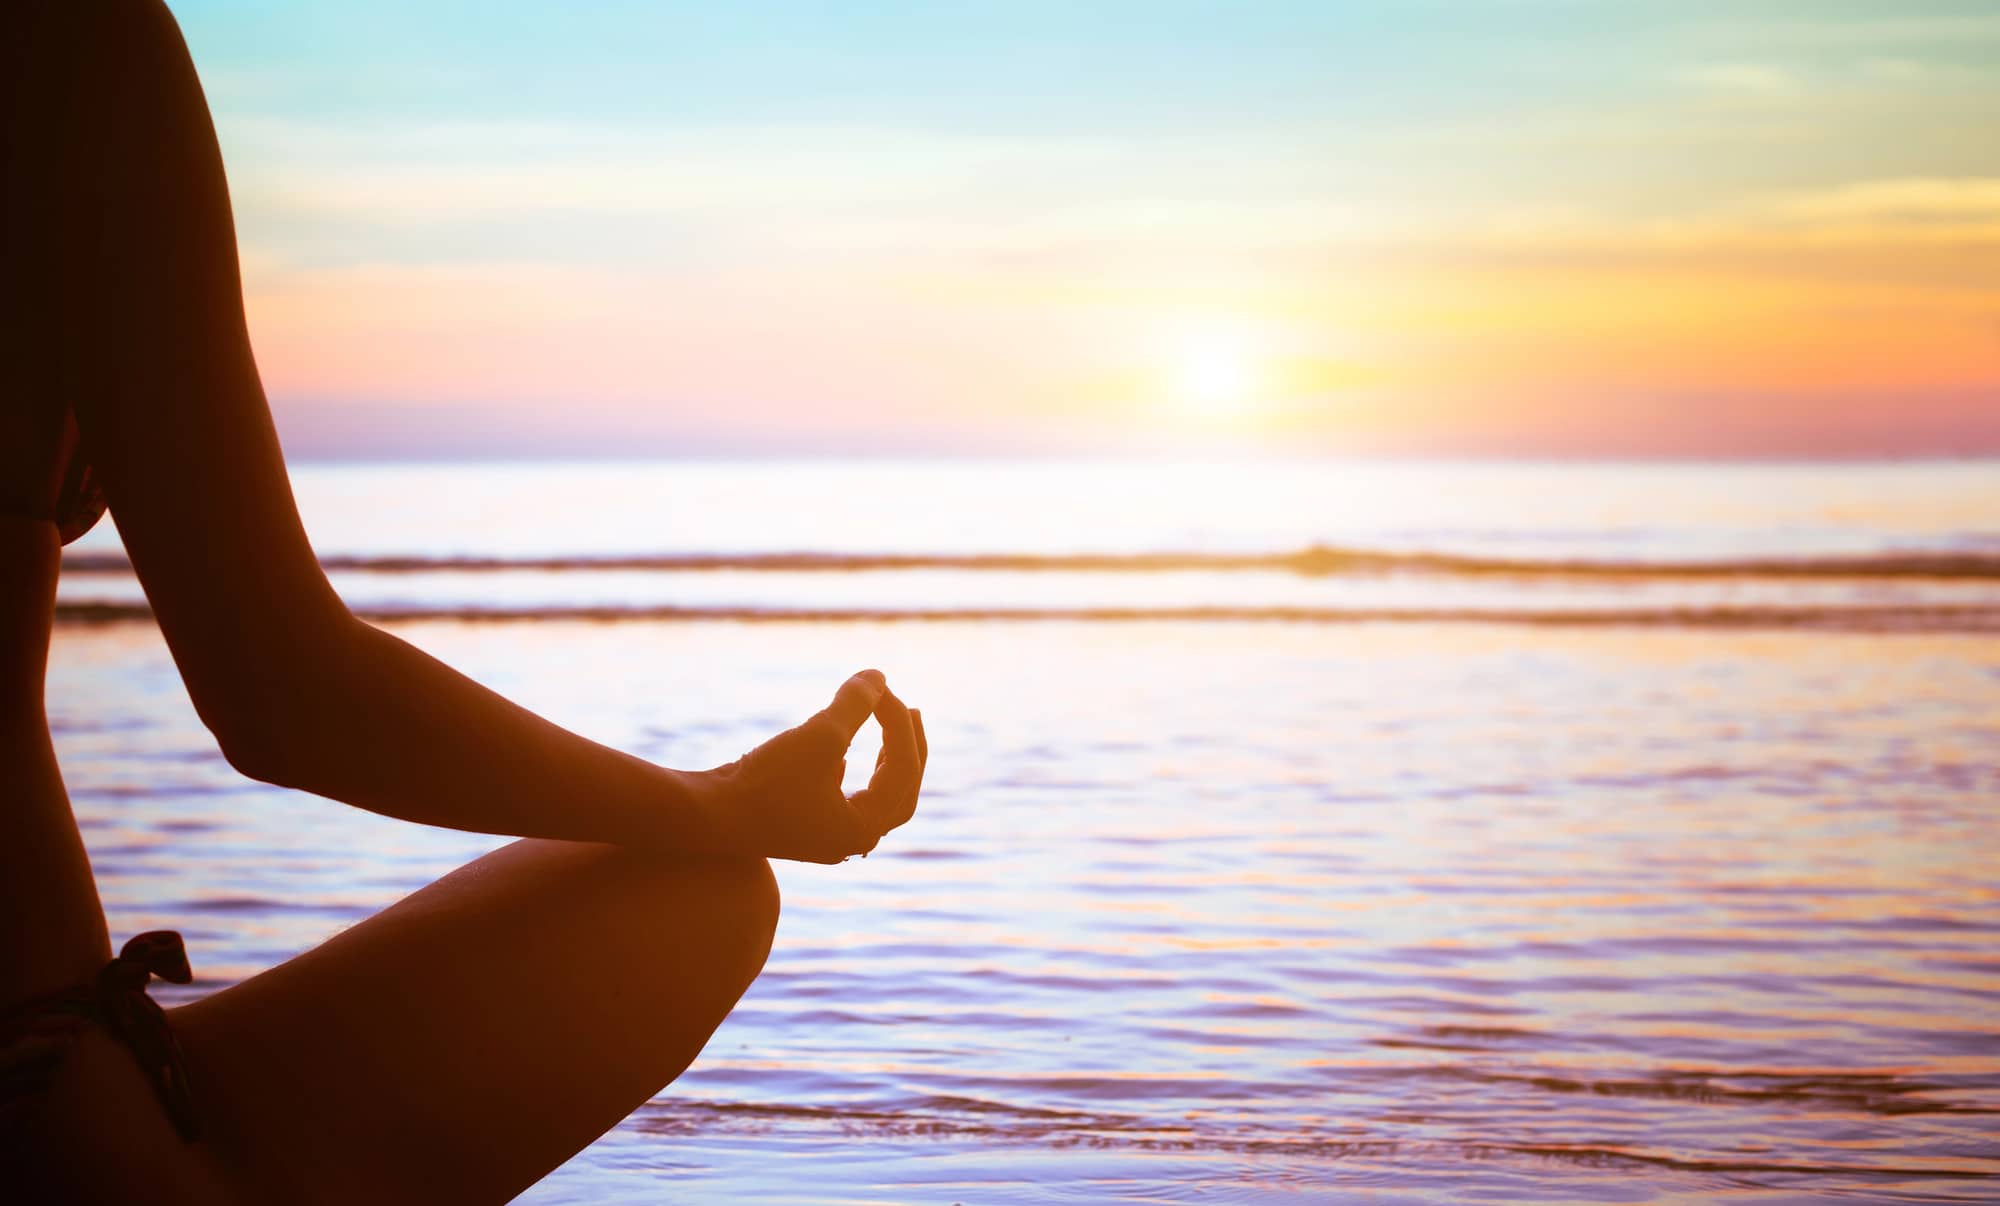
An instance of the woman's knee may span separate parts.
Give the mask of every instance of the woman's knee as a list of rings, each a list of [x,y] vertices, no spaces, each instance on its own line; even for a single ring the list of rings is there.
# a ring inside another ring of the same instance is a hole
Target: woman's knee
[[[752,978],[761,969],[771,947],[781,910],[779,886],[767,860],[759,856],[715,862],[704,867],[702,887],[712,917],[721,922],[745,944],[746,952],[753,956]]]
[[[642,913],[664,922],[657,933],[692,936],[712,948],[706,953],[740,992],[759,974],[771,947],[781,908],[779,887],[767,861],[760,857],[703,860],[695,862],[647,860],[634,855],[628,865],[639,900],[634,905]]]

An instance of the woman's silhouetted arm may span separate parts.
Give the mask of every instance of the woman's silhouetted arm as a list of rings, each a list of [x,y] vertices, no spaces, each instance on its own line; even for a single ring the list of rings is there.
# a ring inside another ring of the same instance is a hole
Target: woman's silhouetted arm
[[[23,279],[46,296],[39,335],[63,366],[91,459],[102,477],[120,533],[197,709],[233,765],[253,776],[408,820],[487,832],[832,861],[867,848],[914,809],[923,761],[918,724],[875,675],[851,678],[830,709],[720,772],[671,771],[584,739],[536,716],[350,614],[321,573],[298,517],[246,331],[229,199],[219,152],[202,93],[173,19],[157,0],[54,6],[75,51],[44,69],[65,72],[69,109],[47,125],[48,145],[28,149],[53,175],[49,212],[32,216],[47,231]],[[885,726],[885,757],[875,784],[848,804],[838,790],[846,743],[871,711]]]

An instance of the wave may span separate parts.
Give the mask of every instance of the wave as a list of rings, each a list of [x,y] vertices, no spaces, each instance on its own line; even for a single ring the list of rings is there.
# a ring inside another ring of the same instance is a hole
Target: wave
[[[1706,1157],[1638,1142],[1562,1142],[1499,1131],[1413,1140],[1390,1133],[1330,1135],[1312,1124],[1192,1122],[1185,1117],[1024,1107],[994,1100],[942,1095],[909,1096],[883,1102],[825,1105],[662,1098],[647,1102],[626,1124],[643,1133],[680,1139],[728,1134],[767,1136],[786,1131],[816,1132],[869,1141],[915,1138],[976,1143],[989,1149],[1016,1146],[1076,1147],[1166,1155],[1208,1154],[1270,1159],[1411,1163],[1450,1168],[1472,1163],[1521,1162],[1634,1173],[1663,1170],[1681,1173],[1853,1179],[1864,1184],[1872,1181],[1985,1182],[1993,1177],[1991,1169],[1962,1160],[1870,1152],[1803,1152],[1795,1158],[1745,1151]],[[1532,1087],[1560,1095],[1627,1096],[1628,1085],[1617,1082],[1562,1082]],[[1824,1107],[1821,1095],[1776,1093],[1772,1099]],[[1694,1097],[1680,1100],[1727,1106],[1732,1098]],[[1843,1111],[1853,1103],[1838,1097],[1831,1107]],[[1058,1094],[1066,1086],[1058,1082],[1047,1087]]]
[[[1245,553],[1178,551],[1128,553],[704,553],[536,557],[331,555],[320,560],[326,570],[378,574],[529,572],[868,572],[930,570],[1019,573],[1058,572],[1279,572],[1311,577],[1405,573],[1474,576],[1609,578],[1930,579],[2000,581],[2000,553],[1907,550],[1845,556],[1788,558],[1780,557],[1673,561],[1507,558],[1432,552],[1401,552],[1315,545],[1291,552]],[[71,574],[129,573],[130,562],[117,552],[66,555],[62,569]]]
[[[830,608],[637,606],[470,607],[459,605],[363,604],[350,608],[356,616],[379,622],[667,622],[722,621],[779,623],[930,622],[1253,622],[1301,624],[1464,623],[1589,628],[1640,626],[1718,629],[1766,629],[1876,633],[2000,633],[2000,605],[1904,606],[1724,606],[1586,610],[1572,609],[1328,608],[1283,606],[1006,608]],[[107,624],[150,619],[153,613],[144,602],[58,602],[55,619],[63,624]]]

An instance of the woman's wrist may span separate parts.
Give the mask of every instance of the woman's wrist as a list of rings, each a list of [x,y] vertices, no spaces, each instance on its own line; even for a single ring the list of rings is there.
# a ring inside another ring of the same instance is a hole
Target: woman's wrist
[[[728,804],[725,777],[719,770],[692,771],[662,768],[668,777],[669,802],[667,811],[671,817],[663,844],[670,849],[703,854],[730,854],[742,852],[744,836],[738,832],[740,818]]]

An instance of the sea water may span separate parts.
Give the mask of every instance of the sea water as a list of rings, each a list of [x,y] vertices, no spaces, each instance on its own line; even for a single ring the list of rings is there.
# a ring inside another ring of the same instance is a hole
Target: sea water
[[[825,463],[305,466],[294,477],[309,530],[350,606],[463,670],[582,733],[671,765],[711,765],[807,714],[854,668],[878,665],[925,714],[934,752],[921,812],[867,860],[832,868],[780,863],[785,912],[767,969],[689,1073],[525,1197],[530,1202],[1557,1201],[1984,1201],[2000,1195],[2000,464],[1806,465]],[[115,932],[182,929],[205,993],[257,973],[493,846],[498,839],[416,827],[241,779],[193,715],[109,526],[69,550],[49,696],[58,749]]]

